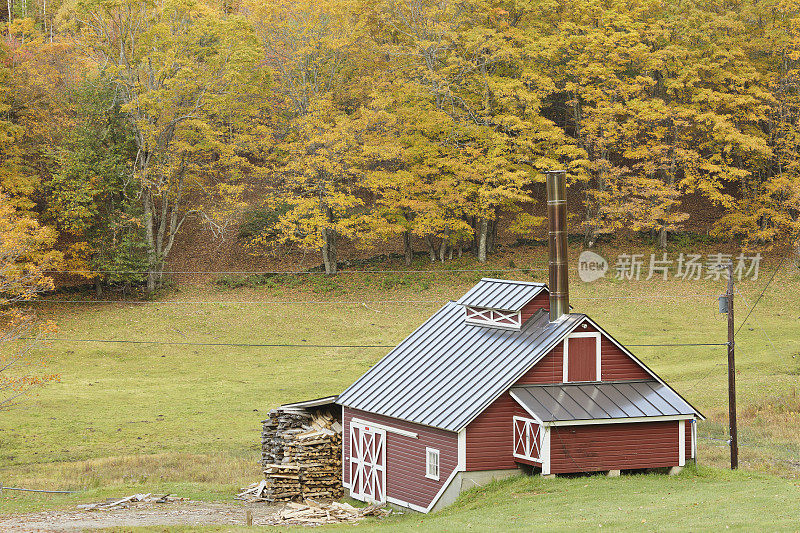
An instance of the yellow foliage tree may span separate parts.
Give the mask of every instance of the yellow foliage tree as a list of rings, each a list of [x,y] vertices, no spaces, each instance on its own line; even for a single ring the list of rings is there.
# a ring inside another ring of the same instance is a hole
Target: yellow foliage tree
[[[53,327],[49,324],[38,321],[34,312],[22,305],[41,293],[53,288],[53,280],[46,272],[55,267],[61,259],[60,254],[52,250],[56,239],[56,233],[50,228],[40,226],[35,220],[20,212],[4,193],[0,192],[0,410],[6,409],[18,403],[20,397],[33,387],[40,386],[58,377],[44,371],[43,360],[34,356],[32,351],[42,336]]]

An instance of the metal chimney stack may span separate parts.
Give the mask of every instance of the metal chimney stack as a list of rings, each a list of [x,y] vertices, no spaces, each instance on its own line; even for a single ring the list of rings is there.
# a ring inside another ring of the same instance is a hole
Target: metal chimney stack
[[[550,300],[550,321],[554,322],[569,312],[568,277],[568,261],[566,212],[566,170],[546,171],[547,204],[549,227],[549,278]]]

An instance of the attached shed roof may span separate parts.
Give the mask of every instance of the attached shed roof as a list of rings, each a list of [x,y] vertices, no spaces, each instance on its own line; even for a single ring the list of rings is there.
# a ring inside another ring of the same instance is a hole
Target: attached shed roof
[[[335,405],[338,397],[337,395],[334,395],[326,397],[286,404],[284,404],[280,407],[285,408],[310,408],[321,407],[329,405]]]
[[[337,402],[348,407],[452,431],[459,431],[501,394],[516,382],[525,372],[587,317],[582,314],[570,314],[552,324],[547,312],[541,309],[518,330],[499,329],[469,324],[464,319],[463,298],[457,302],[449,302],[341,394]],[[542,287],[530,287],[528,295]]]
[[[484,278],[455,303],[462,305],[473,307],[488,308],[516,312],[540,293],[547,288],[546,284],[530,282]]]
[[[647,381],[550,385],[531,385],[512,387],[510,391],[512,396],[529,412],[534,414],[544,422],[648,417],[664,416],[695,415],[696,411],[676,393],[668,387],[654,380]]]

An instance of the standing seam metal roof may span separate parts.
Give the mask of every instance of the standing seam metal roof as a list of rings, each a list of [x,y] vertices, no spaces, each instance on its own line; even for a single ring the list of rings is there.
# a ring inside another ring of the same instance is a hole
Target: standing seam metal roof
[[[546,289],[546,284],[540,283],[484,278],[455,303],[462,305],[473,307],[488,308],[516,312],[541,292]]]
[[[534,413],[544,422],[662,416],[693,415],[697,412],[674,391],[655,380],[646,381],[569,384],[555,385],[532,385],[513,387],[509,390],[519,403],[529,411]]]
[[[340,395],[337,403],[349,407],[451,431],[458,431],[482,411],[567,334],[586,318],[584,314],[569,314],[559,321],[551,324],[547,313],[541,310],[524,324],[519,331],[493,328],[469,324],[464,320],[463,307],[455,302],[449,302]]]

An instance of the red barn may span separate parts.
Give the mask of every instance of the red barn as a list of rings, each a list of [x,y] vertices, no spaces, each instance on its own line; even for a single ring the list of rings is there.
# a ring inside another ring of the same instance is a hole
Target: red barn
[[[544,475],[679,466],[696,456],[696,422],[702,415],[586,314],[568,312],[565,270],[553,253],[564,236],[551,236],[551,285],[560,288],[551,292],[546,284],[485,278],[458,300],[445,305],[340,395],[337,401],[343,407],[343,483],[354,498],[366,501],[385,501],[426,513],[452,502],[462,490],[530,467]]]

